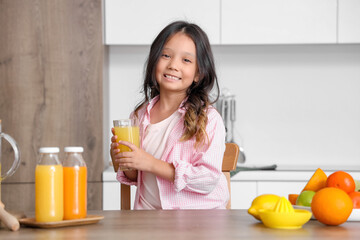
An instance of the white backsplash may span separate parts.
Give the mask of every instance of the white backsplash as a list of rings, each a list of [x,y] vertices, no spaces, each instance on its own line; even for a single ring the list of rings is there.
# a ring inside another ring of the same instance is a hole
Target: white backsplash
[[[236,96],[237,108],[237,120],[235,126],[235,141],[243,146],[247,157],[246,164],[255,165],[281,164],[292,165],[358,165],[360,158],[360,44],[355,45],[313,45],[217,46],[213,47],[220,87],[229,89]],[[108,79],[104,79],[104,130],[108,129],[104,134],[105,159],[109,159],[108,150],[112,120],[120,118],[127,118],[142,96],[140,92],[142,83],[144,65],[150,46],[109,46],[108,65]]]

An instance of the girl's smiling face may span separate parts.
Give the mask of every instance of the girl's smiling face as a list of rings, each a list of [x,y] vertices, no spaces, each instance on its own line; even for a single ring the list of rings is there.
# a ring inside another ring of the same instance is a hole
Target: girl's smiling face
[[[162,53],[158,61],[156,68],[156,79],[160,87],[160,92],[165,92],[163,91],[182,93],[186,96],[186,91],[191,85],[194,81],[196,82],[198,81],[197,70],[197,63],[196,48],[195,44],[192,39],[185,34],[180,32],[178,32],[171,37],[166,43],[163,48]]]

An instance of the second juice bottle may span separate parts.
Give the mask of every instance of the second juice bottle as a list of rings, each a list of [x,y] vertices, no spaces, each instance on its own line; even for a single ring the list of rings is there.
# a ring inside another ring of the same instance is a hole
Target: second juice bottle
[[[87,168],[84,160],[82,156],[83,148],[81,147],[65,147],[64,149],[66,156],[63,162],[64,188],[64,220],[77,219],[81,218],[85,218],[87,214]]]

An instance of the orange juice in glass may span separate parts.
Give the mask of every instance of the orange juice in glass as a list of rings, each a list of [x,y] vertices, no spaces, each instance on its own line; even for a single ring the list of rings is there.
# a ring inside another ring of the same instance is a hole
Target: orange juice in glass
[[[113,121],[115,134],[117,136],[117,140],[120,141],[125,141],[130,142],[137,146],[138,147],[140,146],[139,127],[136,123],[134,119],[121,119],[119,120],[115,120]],[[131,149],[124,145],[119,144],[118,149],[120,149],[120,152],[124,152],[131,151]],[[117,171],[119,167],[117,163],[113,162],[114,170]],[[120,167],[120,170],[123,171],[131,170],[131,169],[124,167]]]

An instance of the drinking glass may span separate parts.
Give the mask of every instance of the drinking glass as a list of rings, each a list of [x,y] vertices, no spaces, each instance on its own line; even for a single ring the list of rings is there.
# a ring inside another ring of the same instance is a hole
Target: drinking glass
[[[113,122],[115,134],[117,136],[117,140],[126,141],[132,143],[138,147],[140,146],[140,144],[139,127],[134,119],[121,119],[119,120],[114,120]],[[118,149],[120,149],[120,152],[126,152],[131,151],[131,149],[124,145],[120,144],[119,143]],[[119,165],[113,161],[114,170],[117,172]],[[132,170],[132,169],[124,167],[120,167],[120,170],[123,171]]]

